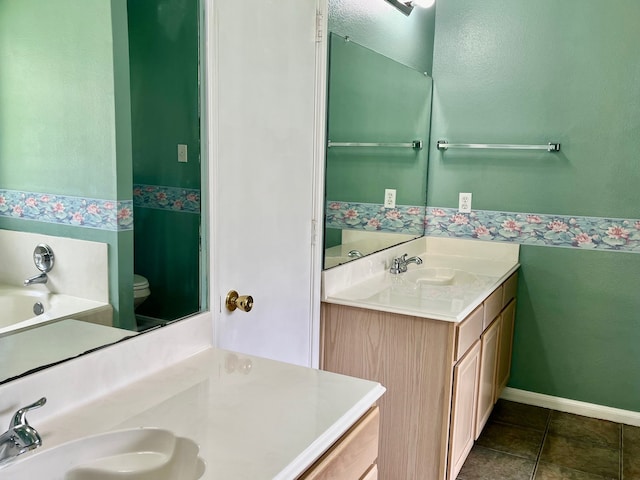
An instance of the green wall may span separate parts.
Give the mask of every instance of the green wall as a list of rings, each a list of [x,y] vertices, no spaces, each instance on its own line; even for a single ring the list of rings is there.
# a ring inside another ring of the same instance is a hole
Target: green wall
[[[199,54],[199,0],[168,3],[161,0],[130,0],[128,4],[131,80],[131,108],[133,143],[133,179],[135,184],[200,189]],[[199,254],[200,214],[135,206],[135,272],[144,276],[150,281],[151,295],[137,310],[138,314],[169,321],[199,310],[200,258]],[[188,163],[177,162],[177,144],[186,144],[188,148]]]
[[[128,0],[131,81],[134,183],[183,187],[200,189],[200,160],[199,85],[198,69],[199,53],[199,0],[184,0],[180,2],[167,2],[163,0]],[[177,161],[177,144],[187,144],[189,161],[185,164]]]
[[[0,4],[0,106],[0,159],[0,186],[9,189],[115,199],[116,195],[115,131],[113,43],[111,32],[111,2],[107,0],[83,2],[75,0],[3,0]],[[96,178],[109,180],[95,182]]]
[[[112,31],[121,32],[123,19],[126,25],[126,3],[122,0],[47,0],[1,0],[0,5],[0,143],[0,189],[15,190],[122,201],[131,199],[131,173],[130,132],[126,122],[115,129],[115,122],[130,116],[128,93],[128,47],[126,35],[118,35],[114,42]],[[119,313],[132,307],[131,287],[133,240],[131,233],[88,229],[41,222],[30,222],[9,218],[0,218],[0,228],[33,232],[108,243],[110,274],[110,302],[114,305],[116,325],[131,327],[127,320],[119,318]]]
[[[509,0],[488,0],[480,2],[438,2],[433,70],[434,86],[432,131],[427,202],[429,206],[456,207],[459,192],[473,192],[473,209],[618,218],[639,218],[638,200],[640,140],[640,66],[636,49],[640,19],[640,3],[634,0],[603,2],[593,0],[541,1]],[[639,254],[604,252],[522,245],[521,250],[521,281],[519,287],[511,387],[640,412],[640,356],[636,353],[640,340],[640,296],[638,292]],[[562,143],[560,154],[509,152],[437,151],[433,146],[438,139],[464,143]]]

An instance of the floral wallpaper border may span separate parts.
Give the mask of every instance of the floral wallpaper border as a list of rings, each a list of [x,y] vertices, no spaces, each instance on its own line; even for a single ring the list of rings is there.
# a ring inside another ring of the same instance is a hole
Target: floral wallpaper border
[[[325,213],[326,227],[330,228],[349,229],[418,235],[422,235],[424,231],[425,219],[425,206],[412,206],[398,205],[394,208],[385,208],[383,204],[376,204],[333,201],[327,201]]]
[[[89,228],[114,231],[124,231],[133,229],[133,202],[129,200],[122,201],[87,198],[54,194],[0,189],[0,218],[5,217]]]
[[[376,231],[422,235],[431,236],[517,243],[525,245],[531,245],[640,253],[640,219],[631,219],[509,212],[476,210],[469,213],[461,213],[455,208],[425,207],[415,206],[398,206],[393,209],[386,209],[383,205],[352,202],[328,201],[326,205],[326,227],[331,228]]]
[[[200,214],[200,190],[196,189],[188,189],[177,187],[160,186],[156,185],[135,184],[133,191],[133,203],[134,207],[168,210],[186,213]]]
[[[425,235],[430,236],[473,239],[488,241],[513,242],[520,244],[572,248],[640,253],[640,220],[613,218],[489,211],[473,211],[469,213],[461,213],[455,208],[447,208],[427,207],[425,222]]]
[[[519,244],[640,253],[640,219],[627,219],[476,210],[469,213],[461,213],[455,208],[426,207],[416,206],[399,205],[392,209],[387,209],[381,204],[330,201],[326,202],[326,224],[327,228],[352,229],[421,235],[432,236],[521,243]],[[148,185],[134,185],[133,200],[117,201],[22,191],[0,189],[0,217],[4,217],[113,231],[133,230],[133,207],[165,209],[189,213],[200,213],[200,190]]]

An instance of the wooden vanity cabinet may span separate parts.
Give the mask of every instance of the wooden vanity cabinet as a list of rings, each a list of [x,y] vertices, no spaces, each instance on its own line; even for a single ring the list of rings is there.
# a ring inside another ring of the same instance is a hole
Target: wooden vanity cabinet
[[[377,466],[381,479],[432,480],[454,480],[486,422],[494,405],[509,378],[517,283],[517,273],[511,277],[490,294],[463,322],[456,323],[327,303],[321,305],[321,369],[377,381],[388,389],[380,401],[380,444]]]
[[[298,480],[378,480],[376,461],[378,455],[379,433],[379,407],[373,407],[351,428],[317,461],[304,474],[300,476]]]

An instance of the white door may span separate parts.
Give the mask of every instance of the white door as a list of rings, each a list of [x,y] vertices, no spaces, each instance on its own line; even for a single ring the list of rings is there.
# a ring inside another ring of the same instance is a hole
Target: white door
[[[321,213],[323,170],[325,63],[326,47],[324,39],[318,42],[317,22],[326,18],[326,0],[212,0],[207,5],[208,74],[209,144],[211,207],[211,308],[214,318],[214,342],[218,347],[308,366],[317,366],[318,348],[320,253],[322,246],[314,227]],[[253,309],[248,313],[240,311],[229,312],[223,304],[230,289],[254,297]]]

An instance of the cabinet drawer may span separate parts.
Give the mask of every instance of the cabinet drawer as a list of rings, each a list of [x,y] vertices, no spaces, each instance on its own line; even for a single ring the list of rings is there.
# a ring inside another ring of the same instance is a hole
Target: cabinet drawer
[[[499,314],[503,307],[503,286],[501,285],[491,294],[487,298],[484,302],[484,314],[483,331],[488,327]]]
[[[504,308],[512,299],[516,297],[518,282],[518,272],[514,272],[503,284],[503,291],[502,308]]]
[[[379,407],[374,407],[364,416],[306,472],[298,478],[302,480],[327,480],[331,479],[360,480],[376,461],[378,454],[379,422]]]
[[[467,350],[479,339],[483,331],[484,306],[480,305],[462,322],[457,327],[455,358],[456,362],[462,358]]]

